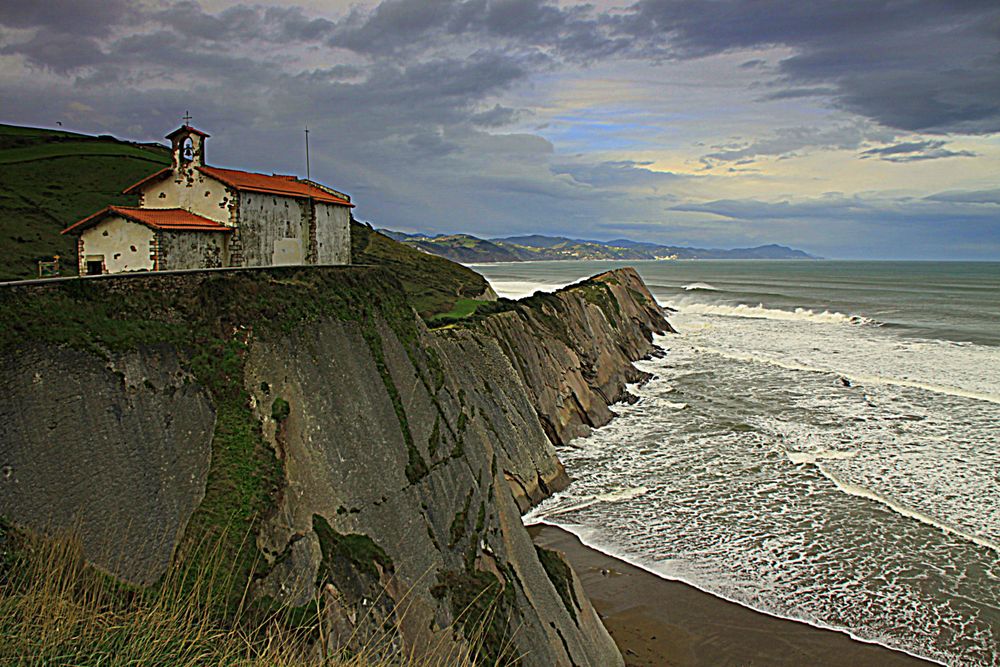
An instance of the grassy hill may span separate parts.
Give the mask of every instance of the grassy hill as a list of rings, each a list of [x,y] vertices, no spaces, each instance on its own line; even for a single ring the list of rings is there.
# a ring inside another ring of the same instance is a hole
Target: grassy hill
[[[130,143],[105,136],[97,137],[49,130],[0,125],[0,280],[37,277],[37,259],[49,259],[56,254],[62,255],[63,275],[74,275],[76,271],[76,239],[59,234],[66,226],[110,204],[136,205],[136,197],[120,194],[123,189],[170,163],[169,151],[161,146]]]
[[[489,284],[484,278],[470,269],[442,257],[424,252],[394,240],[364,225],[354,222],[351,229],[353,262],[357,263],[376,264],[391,267],[407,292],[411,302],[421,315],[428,320],[442,317],[467,315],[474,309],[469,302],[487,291]]]
[[[382,229],[382,233],[409,246],[459,262],[468,263],[543,260],[643,260],[666,259],[817,259],[803,251],[775,244],[751,248],[709,249],[662,245],[625,239],[606,241],[580,240],[563,237],[551,237],[537,234],[502,238],[482,239],[466,234],[442,235],[409,234]]]
[[[386,236],[428,253],[442,256],[454,261],[466,263],[489,262],[502,262],[519,261],[522,257],[506,247],[502,247],[496,243],[466,234],[440,235],[432,237],[419,234],[408,234],[386,230],[379,230]]]
[[[165,146],[127,142],[108,136],[95,137],[67,132],[13,126],[0,124],[0,281],[37,277],[37,261],[57,254],[62,257],[62,275],[76,275],[76,238],[60,235],[64,228],[110,204],[137,205],[137,197],[121,194],[121,190],[170,164],[169,150]],[[469,310],[469,300],[484,293],[489,285],[480,275],[449,260],[414,249],[392,240],[361,224],[352,223],[352,250],[354,262],[390,266],[403,284],[413,305],[428,320],[437,315],[453,315]]]

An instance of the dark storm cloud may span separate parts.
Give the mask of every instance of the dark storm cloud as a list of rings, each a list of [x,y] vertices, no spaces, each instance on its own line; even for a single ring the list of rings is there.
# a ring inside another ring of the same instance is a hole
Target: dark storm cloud
[[[208,151],[215,164],[302,173],[301,126],[311,127],[313,174],[358,195],[364,214],[384,226],[403,224],[429,231],[524,232],[546,229],[579,236],[587,229],[658,229],[664,216],[685,218],[701,244],[733,245],[740,234],[793,243],[788,224],[822,237],[833,219],[874,228],[883,223],[904,228],[907,219],[931,228],[931,218],[997,227],[995,191],[946,192],[913,201],[845,196],[772,202],[752,200],[686,201],[678,186],[696,177],[657,172],[647,163],[565,155],[540,136],[495,132],[530,117],[530,111],[505,105],[505,94],[537,75],[613,57],[626,75],[632,62],[681,61],[749,49],[738,74],[762,83],[751,92],[767,103],[811,97],[872,119],[815,127],[792,127],[712,146],[705,163],[727,168],[750,165],[762,157],[786,158],[814,149],[861,151],[862,158],[910,162],[965,155],[939,140],[915,139],[903,130],[982,133],[1000,131],[1000,88],[997,84],[1000,9],[997,4],[922,0],[789,3],[772,0],[718,0],[708,3],[644,0],[618,11],[539,0],[389,0],[333,18],[319,18],[299,8],[246,3],[211,12],[197,2],[51,1],[0,0],[0,53],[20,56],[40,77],[8,78],[3,91],[5,121],[52,124],[59,119],[79,130],[158,140],[190,108],[198,125],[216,135]],[[648,232],[670,243],[669,232]],[[820,254],[842,254],[817,244]],[[775,63],[772,47],[787,55]]]
[[[174,32],[180,40],[170,48],[196,51],[255,41],[291,47],[323,44],[349,50],[377,61],[388,58],[406,63],[447,56],[450,49],[464,47],[507,54],[520,67],[536,71],[565,61],[586,62],[611,56],[660,61],[666,58],[693,59],[741,49],[787,47],[794,53],[773,66],[758,57],[742,64],[774,78],[765,100],[828,96],[833,104],[902,131],[986,133],[1000,131],[1000,4],[993,2],[922,0],[831,0],[792,4],[781,0],[715,0],[709,4],[677,0],[642,0],[623,10],[600,12],[588,5],[562,6],[550,0],[386,0],[369,9],[357,8],[338,21],[309,17],[298,7],[236,5],[213,13],[190,1],[148,8],[121,0],[29,2],[10,0],[0,5],[0,25],[40,29],[32,40],[3,46],[3,53],[21,53],[33,64],[62,73],[116,58],[86,37],[107,34],[116,27],[133,25]],[[55,35],[66,33],[81,37],[58,45]],[[112,80],[106,71],[93,80]]]
[[[518,120],[523,114],[520,110],[496,104],[491,108],[474,114],[469,118],[475,125],[490,128],[497,128],[512,124]]]
[[[867,150],[859,154],[861,159],[877,158],[885,161],[901,163],[956,157],[977,157],[976,153],[966,150],[956,151],[946,148],[946,142],[939,140],[918,141],[904,142]]]
[[[47,27],[39,28],[29,40],[17,44],[0,47],[0,55],[17,54],[22,55],[30,66],[47,69],[60,74],[66,74],[77,69],[105,62],[106,56],[97,40],[93,38],[81,36],[68,39],[65,34]]]
[[[0,5],[0,25],[16,28],[42,28],[67,35],[100,36],[105,35],[114,27],[132,21],[138,13],[127,0],[4,0]]]
[[[370,11],[356,10],[331,32],[330,43],[362,53],[398,56],[422,52],[456,39],[499,40],[511,49],[540,50],[546,57],[585,61],[615,55],[650,60],[701,58],[740,49],[790,47],[795,53],[777,64],[778,89],[765,97],[772,100],[825,96],[838,106],[893,128],[907,131],[982,133],[1000,132],[1000,5],[994,1],[888,0],[830,0],[793,4],[780,0],[718,0],[708,3],[679,0],[641,0],[624,11],[600,13],[589,7],[564,7],[542,0],[386,0]],[[755,59],[744,62],[743,68],[766,68],[766,61]]]
[[[331,120],[342,119],[376,137],[392,134],[421,134],[432,128],[470,124],[485,126],[507,122],[516,111],[501,107],[481,108],[481,101],[491,95],[501,92],[527,75],[527,66],[515,59],[496,52],[478,52],[466,58],[443,58],[414,62],[404,66],[391,63],[379,63],[368,68],[363,78],[355,82],[330,81],[318,86],[311,76],[285,82],[282,87],[289,95],[289,99],[282,101],[283,108],[298,108],[307,113],[316,113],[307,108],[325,110]],[[364,114],[350,113],[357,104],[363,105]]]
[[[28,64],[62,74],[103,61],[105,57],[98,38],[106,37],[114,28],[137,19],[140,13],[123,0],[4,0],[0,5],[0,26],[19,29],[35,29],[35,34],[25,41],[14,43],[0,43],[0,55],[18,54],[23,56]]]
[[[199,3],[189,0],[171,5],[166,9],[150,13],[149,18],[169,27],[188,38],[192,37],[211,42],[254,39],[279,43],[311,42],[324,38],[335,26],[334,22],[321,18],[308,18],[299,7],[268,7],[257,5],[237,5],[224,9],[216,14],[204,11]]]
[[[421,52],[457,39],[471,40],[488,39],[503,41],[512,48],[552,51],[556,55],[570,58],[588,60],[628,49],[632,40],[627,35],[611,36],[603,15],[594,12],[590,6],[561,7],[549,0],[385,0],[373,10],[356,9],[343,21],[339,23],[329,39],[330,44],[362,53],[394,56]]]
[[[701,159],[707,168],[723,163],[732,163],[738,165],[750,164],[760,158],[768,157],[787,158],[798,154],[802,151],[820,149],[855,149],[870,141],[885,141],[893,139],[893,133],[862,123],[854,123],[826,129],[804,126],[783,128],[769,135],[759,137],[750,141],[738,142],[712,147],[715,151],[705,154]]]
[[[815,87],[808,87],[788,88],[764,95],[761,99],[769,101],[814,97],[828,97],[836,94],[837,89],[829,86],[817,86]]]
[[[345,141],[360,152],[374,150],[360,141],[379,141],[412,157],[436,157],[458,150],[455,144],[440,139],[442,125],[498,127],[514,122],[520,111],[499,104],[485,105],[483,100],[527,76],[538,61],[532,53],[511,54],[486,47],[461,56],[427,54],[400,62],[375,58],[368,63],[294,72],[272,54],[255,53],[252,45],[315,46],[329,38],[334,24],[326,19],[310,19],[300,9],[238,5],[211,14],[196,3],[185,2],[132,15],[137,26],[101,40],[61,35],[48,26],[50,16],[38,11],[5,12],[0,23],[35,28],[35,34],[25,41],[3,46],[0,53],[22,55],[29,64],[72,77],[73,87],[61,87],[31,94],[32,82],[24,82],[16,107],[23,108],[26,100],[42,100],[47,114],[74,101],[93,107],[108,123],[135,126],[125,122],[126,108],[147,106],[173,88],[202,108],[202,116],[236,122],[266,123],[289,117],[310,118],[320,113],[331,127],[346,133]],[[109,103],[117,86],[131,89],[125,107]],[[367,111],[362,115],[355,111],[360,103]],[[227,94],[212,93],[213,86]]]
[[[790,88],[816,89],[832,85],[835,104],[894,128],[911,131],[989,133],[1000,131],[1000,87],[997,83],[1000,69],[1000,5],[994,0],[946,2],[941,0],[833,0],[791,3],[780,0],[717,0],[708,4],[674,0],[639,0],[626,15],[613,18],[621,32],[666,47],[674,58],[697,58],[739,49],[784,46],[794,48],[796,54],[779,62],[779,70]]]

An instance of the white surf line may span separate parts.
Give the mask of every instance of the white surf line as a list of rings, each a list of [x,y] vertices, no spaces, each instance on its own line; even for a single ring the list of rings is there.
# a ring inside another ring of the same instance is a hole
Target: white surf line
[[[940,385],[895,378],[890,378],[860,374],[828,368],[826,369],[789,363],[766,357],[741,354],[715,348],[695,345],[691,345],[691,349],[698,352],[705,352],[714,354],[738,361],[750,363],[764,363],[788,370],[837,375],[851,380],[853,384],[865,384],[888,385],[911,388],[976,400],[1000,404],[1000,395],[968,390],[948,385]]]
[[[777,321],[804,321],[828,324],[857,324],[880,325],[878,321],[867,317],[826,310],[818,311],[797,306],[793,311],[766,307],[761,303],[755,306],[746,304],[729,305],[698,302],[682,297],[681,301],[667,301],[668,306],[688,314],[728,317],[736,317],[744,319],[763,319]]]
[[[546,517],[558,515],[586,508],[601,502],[606,502],[632,499],[643,495],[649,491],[646,487],[630,487],[591,496],[565,506],[547,510],[541,505],[535,507],[522,518],[526,525],[533,523],[544,523]]]
[[[774,618],[801,623],[819,629],[832,631],[847,635],[854,640],[866,644],[874,645],[929,662],[947,667],[947,663],[935,658],[919,654],[909,650],[880,641],[855,634],[849,628],[827,624],[817,619],[798,616],[783,615],[771,610],[760,608],[742,600],[726,596],[705,587],[695,581],[678,576],[672,576],[654,569],[645,563],[618,550],[612,546],[593,540],[588,536],[593,533],[597,530],[580,524],[569,524],[550,521],[544,518],[533,518],[530,512],[522,518],[525,526],[538,525],[548,525],[565,531],[576,536],[587,547],[644,571],[662,580],[677,582],[691,587],[714,598],[735,604],[755,612]]]
[[[864,487],[844,481],[828,470],[819,460],[814,463],[818,470],[841,491],[849,495],[862,498],[876,502],[903,516],[920,522],[935,528],[947,534],[952,535],[990,549],[1000,552],[1000,543],[981,536],[972,534],[944,523],[926,514],[915,510]]]

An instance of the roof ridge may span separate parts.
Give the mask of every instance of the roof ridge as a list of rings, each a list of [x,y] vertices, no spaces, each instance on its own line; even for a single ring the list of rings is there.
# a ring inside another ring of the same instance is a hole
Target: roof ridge
[[[110,215],[117,215],[130,221],[156,229],[176,231],[191,231],[230,232],[234,229],[225,224],[182,208],[147,208],[110,205],[96,213],[75,223],[63,230],[62,234],[83,229],[99,222]]]
[[[198,170],[238,190],[293,197],[314,199],[321,202],[343,206],[354,207],[348,198],[338,196],[309,180],[304,180],[294,175],[270,174],[203,165],[197,167]]]
[[[206,165],[200,165],[195,168],[209,177],[238,190],[255,191],[299,198],[309,198],[326,203],[351,207],[355,206],[346,195],[309,179],[303,179],[294,175],[270,174]],[[122,192],[132,194],[146,183],[162,178],[173,172],[173,167],[166,167],[127,188]]]

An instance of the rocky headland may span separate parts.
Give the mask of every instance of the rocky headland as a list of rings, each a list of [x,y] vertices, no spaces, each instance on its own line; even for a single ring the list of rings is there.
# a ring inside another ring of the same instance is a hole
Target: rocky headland
[[[227,556],[256,604],[319,611],[331,646],[384,641],[383,654],[460,649],[475,641],[485,662],[514,658],[524,665],[617,665],[622,659],[568,564],[557,552],[534,546],[519,519],[524,510],[569,482],[553,447],[612,419],[608,404],[628,398],[626,384],[643,379],[631,362],[655,352],[651,335],[671,329],[635,272],[616,270],[548,295],[495,304],[461,324],[430,330],[417,315],[391,272],[376,267],[332,267],[105,277],[28,286],[5,286],[0,304],[0,516],[24,531],[78,531],[87,559],[120,580],[153,587],[176,561],[203,558],[206,544]]]

